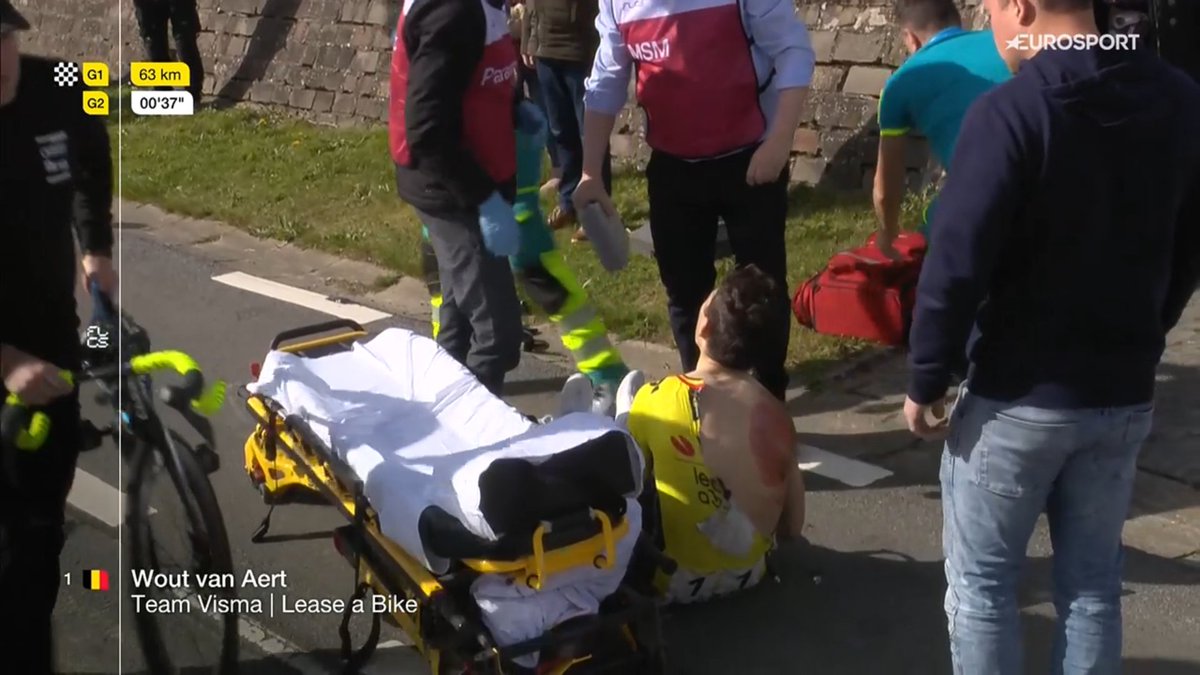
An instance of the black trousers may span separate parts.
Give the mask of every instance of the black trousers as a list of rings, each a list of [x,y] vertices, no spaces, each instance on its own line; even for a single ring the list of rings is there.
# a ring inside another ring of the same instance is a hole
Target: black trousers
[[[442,298],[437,339],[438,344],[467,368],[496,396],[502,395],[505,376],[519,364],[524,336],[521,308],[509,259],[492,255],[484,246],[476,212],[455,215],[441,214],[435,216],[418,210],[418,215],[428,231],[430,244],[435,254]]]
[[[669,318],[684,371],[695,368],[700,354],[694,338],[700,308],[716,284],[715,252],[718,217],[724,220],[737,266],[754,264],[777,281],[783,299],[773,348],[761,350],[754,371],[759,382],[783,401],[789,380],[785,365],[790,326],[787,297],[787,269],[784,231],[786,222],[788,175],[786,169],[775,183],[749,187],[745,177],[754,148],[725,157],[693,162],[654,152],[646,169],[653,248],[661,279],[667,293]]]
[[[80,449],[80,409],[77,395],[70,395],[43,409],[51,418],[51,429],[45,445],[36,452],[16,451],[0,463],[0,615],[14,619],[7,622],[5,642],[14,648],[4,650],[4,671],[15,673],[54,673],[51,617],[56,603],[61,577],[59,558],[65,542],[65,508]],[[8,458],[15,457],[15,465],[9,465]]]
[[[197,42],[198,35],[201,29],[197,8],[196,0],[134,0],[134,4],[140,33],[146,53],[146,58],[154,62],[171,62],[168,39],[168,23],[174,39],[178,60],[188,65],[190,72],[188,91],[192,93],[194,101],[198,102],[203,90],[204,68]]]

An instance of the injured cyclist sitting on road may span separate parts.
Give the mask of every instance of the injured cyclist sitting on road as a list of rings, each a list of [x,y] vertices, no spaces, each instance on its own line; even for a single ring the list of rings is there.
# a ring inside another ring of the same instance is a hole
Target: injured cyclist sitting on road
[[[635,542],[656,543],[670,565],[654,554],[655,584],[671,601],[690,602],[756,585],[767,570],[766,557],[778,537],[799,535],[804,519],[804,486],[793,455],[795,432],[784,406],[750,373],[754,353],[770,347],[772,317],[787,297],[774,281],[754,266],[732,272],[703,305],[696,333],[701,357],[694,371],[648,384],[637,370],[623,380],[617,392],[618,421],[593,414],[590,379],[579,374],[563,390],[562,415],[539,424],[497,397],[431,339],[394,327],[360,343],[361,327],[336,341],[340,347],[330,354],[283,348],[278,337],[247,393],[259,402],[260,428],[248,443],[247,471],[266,487],[286,476],[269,448],[292,447],[291,462],[333,469],[311,472],[337,484],[324,488],[339,503],[358,490],[377,516],[379,535],[396,544],[395,567],[436,585],[471,560],[483,559],[458,600],[482,621],[500,646],[509,647],[535,639],[574,617],[599,614],[626,579],[645,597],[653,570],[634,557]],[[559,544],[538,534],[540,522],[548,533],[578,514],[600,521],[603,547],[569,558],[561,570],[542,569]],[[299,429],[304,445],[271,442],[267,430],[277,428],[266,412],[273,409],[289,429]],[[513,583],[504,565],[515,561],[527,583]]]
[[[794,453],[796,435],[792,421],[783,404],[756,381],[751,372],[754,356],[771,347],[767,342],[774,339],[771,318],[788,299],[772,279],[752,265],[730,272],[702,306],[695,336],[701,355],[694,371],[647,383],[636,370],[623,382],[617,398],[618,415],[645,454],[656,485],[661,521],[659,547],[679,565],[675,574],[657,580],[672,602],[685,603],[713,598],[756,585],[766,573],[766,558],[777,540],[800,536],[804,522],[805,487]],[[586,379],[575,375],[563,390],[565,410],[574,399],[581,410],[590,405],[590,394],[573,389],[587,387]]]

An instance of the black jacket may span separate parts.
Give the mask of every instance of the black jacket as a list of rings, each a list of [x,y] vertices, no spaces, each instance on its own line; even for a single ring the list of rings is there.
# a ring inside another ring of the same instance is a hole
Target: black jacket
[[[495,50],[499,42],[489,44],[489,21],[480,0],[419,0],[410,5],[401,23],[392,63],[389,131],[399,197],[416,209],[441,218],[474,212],[482,202],[497,190],[511,202],[515,193],[515,145],[510,154],[511,171],[503,179],[494,178],[480,159],[480,148],[471,146],[468,127],[494,127],[494,134],[507,134],[510,147],[515,141],[513,129],[516,98],[516,51],[506,31],[503,38],[507,48],[511,48],[513,61],[508,85],[512,90],[501,106],[467,110],[467,97],[481,86],[480,80],[505,76],[485,66],[488,50]],[[409,152],[406,161],[397,155],[398,138],[402,135]],[[487,0],[492,9],[502,8],[502,0]]]
[[[78,367],[79,343],[76,292],[80,273],[76,253],[76,238],[83,252],[111,255],[113,243],[112,214],[113,170],[109,139],[103,117],[85,115],[82,109],[82,85],[60,86],[54,80],[57,61],[29,56],[21,57],[17,98],[0,109],[0,215],[4,238],[0,250],[0,341],[68,369]]]

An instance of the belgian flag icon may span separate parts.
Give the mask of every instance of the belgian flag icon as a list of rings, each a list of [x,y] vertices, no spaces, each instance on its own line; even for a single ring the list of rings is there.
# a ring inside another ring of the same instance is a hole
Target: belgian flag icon
[[[87,589],[95,591],[105,591],[109,590],[109,578],[107,570],[85,570],[82,571],[83,583]]]

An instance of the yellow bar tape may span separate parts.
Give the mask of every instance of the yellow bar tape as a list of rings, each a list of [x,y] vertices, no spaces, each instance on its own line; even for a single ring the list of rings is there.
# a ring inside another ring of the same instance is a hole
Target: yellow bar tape
[[[162,370],[174,370],[181,375],[200,370],[199,365],[192,357],[180,351],[168,350],[136,356],[130,359],[130,369],[135,376],[145,375]],[[224,381],[218,380],[211,385],[190,403],[194,411],[203,415],[210,415],[218,411],[223,404],[227,386]]]

